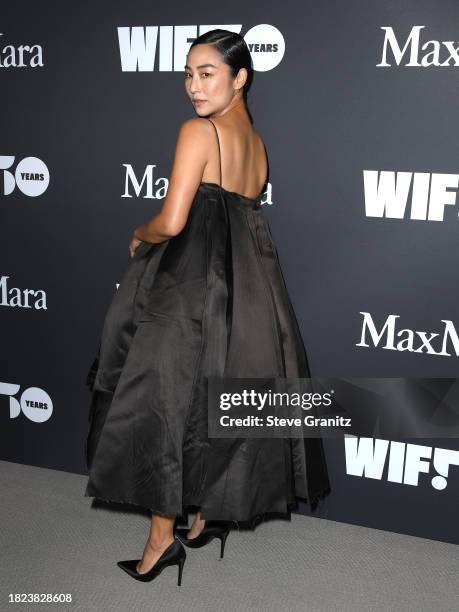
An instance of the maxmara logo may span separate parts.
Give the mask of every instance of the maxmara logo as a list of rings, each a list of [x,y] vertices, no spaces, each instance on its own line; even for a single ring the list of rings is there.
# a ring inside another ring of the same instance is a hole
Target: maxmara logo
[[[152,72],[156,70],[162,72],[184,72],[184,66],[186,62],[186,55],[194,39],[202,34],[214,29],[221,28],[237,33],[241,32],[242,24],[212,25],[151,26],[117,27],[121,66],[122,72]],[[252,57],[254,71],[268,71],[276,67],[281,61],[285,52],[285,39],[279,30],[270,24],[259,24],[250,29],[244,36]]]
[[[396,324],[400,315],[391,314],[387,318],[383,326],[378,330],[369,312],[359,312],[363,316],[361,336],[360,342],[355,345],[364,348],[381,346],[382,349],[393,350],[402,352],[406,351],[432,355],[449,357],[453,355],[446,349],[450,346],[455,356],[459,356],[459,338],[453,322],[449,320],[441,320],[443,327],[440,333],[413,330],[408,328],[402,328],[397,331]]]
[[[154,175],[155,164],[148,164],[143,171],[143,175],[138,178],[131,164],[122,164],[125,169],[124,186],[124,192],[121,197],[125,198],[140,197],[147,199],[162,199],[166,196],[169,182],[166,177],[161,177],[155,178]]]
[[[446,205],[456,205],[456,193],[459,183],[459,174],[428,173],[420,172],[404,172],[363,170],[365,206],[366,217],[374,217],[400,219],[407,218],[426,221],[443,221]],[[410,208],[408,212],[408,202],[411,198]]]
[[[23,45],[23,44],[16,46],[9,43],[1,48],[1,46],[4,41],[0,38],[0,68],[5,68],[28,67],[34,68],[39,67],[43,67],[43,51],[41,46],[37,44],[31,45]],[[4,33],[0,33],[0,37],[5,35]]]
[[[141,177],[137,176],[131,164],[122,164],[125,169],[124,186],[124,193],[120,196],[123,198],[129,198],[162,199],[166,196],[169,183],[168,179],[164,177],[159,177],[155,179],[154,172],[155,164],[148,164],[144,170]],[[261,204],[267,204],[272,205],[272,187],[269,182],[264,193],[265,197],[261,200]]]
[[[8,282],[9,276],[0,276],[0,306],[27,308],[32,308],[36,310],[47,310],[46,292],[42,290],[26,289],[22,289],[15,287],[8,287]]]
[[[3,182],[3,195],[8,195],[12,193],[16,186],[25,195],[32,197],[36,197],[42,195],[48,187],[50,178],[49,170],[43,161],[35,157],[27,157],[19,161],[14,172],[10,170],[13,165],[15,160],[14,156],[0,156],[0,171],[3,175]]]
[[[421,30],[427,26],[413,26],[407,38],[404,42],[402,47],[399,43],[392,27],[384,26],[380,28],[385,31],[381,61],[375,66],[382,67],[388,67],[393,65],[388,62],[388,56],[397,66],[402,65],[408,67],[455,67],[459,66],[459,43],[456,41],[446,41],[428,40],[422,44],[420,38]]]
[[[19,391],[21,385],[10,383],[0,382],[0,395],[9,396],[9,413],[10,419],[17,418],[22,413],[30,420],[37,423],[41,423],[47,421],[51,416],[53,412],[53,404],[51,398],[43,389],[36,387],[29,387],[23,391],[19,399],[14,397]]]

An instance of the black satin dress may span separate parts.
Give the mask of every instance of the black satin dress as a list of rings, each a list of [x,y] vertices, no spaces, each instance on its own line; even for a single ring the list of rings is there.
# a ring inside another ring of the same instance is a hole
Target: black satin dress
[[[141,243],[127,268],[106,315],[98,354],[86,378],[92,392],[87,440],[85,449],[89,478],[84,495],[109,501],[129,503],[186,521],[189,510],[201,509],[202,518],[252,522],[267,513],[290,514],[298,498],[308,501],[313,511],[319,499],[331,491],[321,438],[303,438],[207,438],[207,377],[310,377],[304,345],[279,264],[277,251],[261,203],[262,193],[254,200],[210,182],[202,182],[197,191],[183,232],[162,243]]]

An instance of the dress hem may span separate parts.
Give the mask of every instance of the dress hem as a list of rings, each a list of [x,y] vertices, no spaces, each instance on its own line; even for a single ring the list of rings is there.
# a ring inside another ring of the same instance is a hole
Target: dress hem
[[[320,500],[324,499],[327,495],[331,493],[331,489],[328,485],[327,487],[319,491],[309,502],[307,498],[300,497],[296,497],[295,502],[287,503],[287,509],[285,512],[271,511],[258,512],[247,519],[229,519],[226,517],[223,519],[207,519],[203,516],[203,520],[227,520],[236,523],[238,527],[241,525],[247,525],[253,528],[259,523],[269,516],[284,517],[290,518],[292,512],[298,505],[298,500],[306,501],[314,513]],[[178,524],[188,524],[188,512],[196,512],[200,510],[200,506],[195,504],[188,504],[184,506],[182,513],[170,513],[157,510],[130,500],[117,500],[104,498],[99,495],[85,493],[83,497],[90,497],[107,503],[124,504],[130,505],[166,517],[175,516]]]

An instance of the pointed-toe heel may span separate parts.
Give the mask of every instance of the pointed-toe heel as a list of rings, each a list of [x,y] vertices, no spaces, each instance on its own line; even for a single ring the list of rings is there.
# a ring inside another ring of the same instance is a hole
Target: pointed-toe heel
[[[219,538],[221,543],[220,552],[220,558],[222,559],[224,555],[224,551],[226,540],[231,528],[233,521],[206,521],[206,523],[200,534],[194,538],[187,538],[188,529],[184,528],[176,529],[175,534],[178,539],[186,546],[193,548],[199,548],[210,542],[215,538]]]
[[[130,560],[117,562],[118,566],[135,579],[144,582],[149,582],[158,576],[165,567],[178,564],[178,586],[181,586],[183,568],[186,558],[186,552],[180,540],[176,536],[173,542],[166,548],[160,557],[148,572],[141,574],[137,571],[137,566],[140,560]]]

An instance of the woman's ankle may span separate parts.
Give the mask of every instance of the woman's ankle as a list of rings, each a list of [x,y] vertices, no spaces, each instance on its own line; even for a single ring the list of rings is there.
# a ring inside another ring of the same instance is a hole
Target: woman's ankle
[[[157,549],[162,549],[165,545],[169,545],[174,539],[174,535],[172,534],[156,534],[154,535],[150,534],[148,540],[152,548]]]

